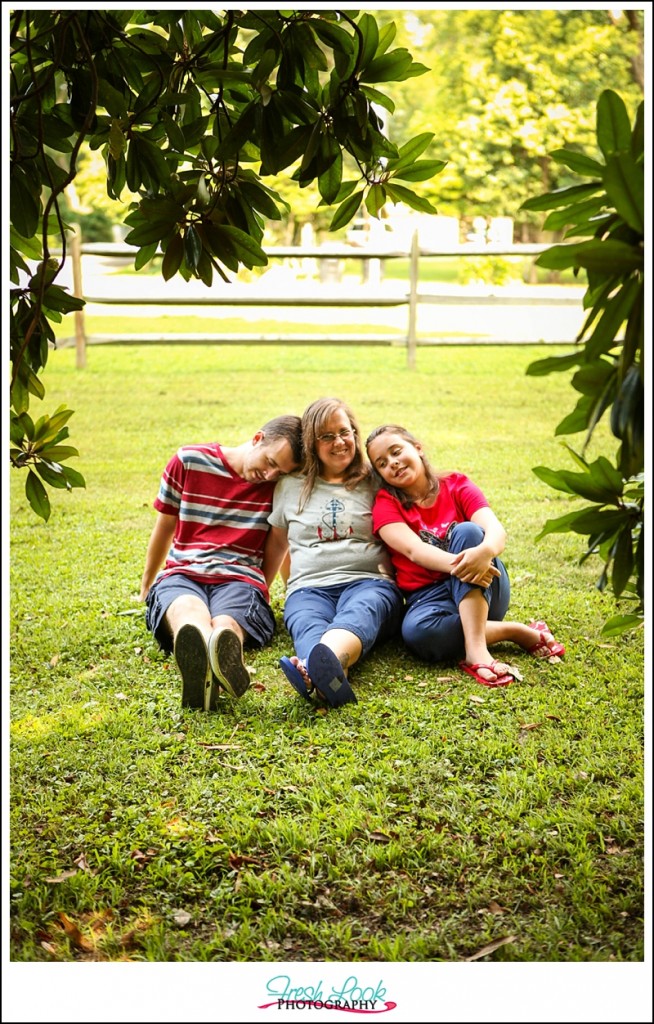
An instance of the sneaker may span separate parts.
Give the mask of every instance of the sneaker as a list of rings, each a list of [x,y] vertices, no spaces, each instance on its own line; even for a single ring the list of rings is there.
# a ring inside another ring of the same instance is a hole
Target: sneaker
[[[175,638],[174,645],[174,656],[182,678],[182,707],[205,709],[206,692],[211,686],[211,675],[207,645],[202,631],[195,625],[188,623],[181,627]]]
[[[249,673],[243,662],[241,639],[234,630],[227,628],[217,628],[212,633],[208,641],[209,660],[213,675],[212,685],[207,697],[206,710],[215,710],[219,687],[223,687],[232,697],[238,698],[242,696],[249,687],[251,682]]]

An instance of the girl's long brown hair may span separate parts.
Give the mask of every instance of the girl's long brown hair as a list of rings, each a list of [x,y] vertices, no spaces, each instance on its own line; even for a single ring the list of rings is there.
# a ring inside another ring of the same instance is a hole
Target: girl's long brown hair
[[[348,468],[344,486],[349,490],[353,489],[360,481],[369,477],[371,471],[363,447],[357,422],[353,412],[345,402],[339,399],[326,397],[314,401],[307,407],[302,416],[302,435],[304,458],[301,473],[306,477],[300,497],[300,512],[306,503],[320,474],[321,464],[317,452],[317,437],[325,432],[325,426],[330,417],[339,410],[344,411],[354,432],[355,452],[352,462]]]
[[[373,440],[385,433],[396,434],[414,446],[421,443],[405,428],[396,424],[386,424],[377,427],[371,432],[366,440],[366,450],[369,451],[369,446]],[[375,490],[384,489],[393,496],[406,508],[416,503],[413,499],[409,498],[404,491],[391,485],[382,478],[372,463],[371,465],[371,474]],[[438,492],[440,485],[440,477],[433,469],[423,451],[419,453],[428,481],[435,496]]]

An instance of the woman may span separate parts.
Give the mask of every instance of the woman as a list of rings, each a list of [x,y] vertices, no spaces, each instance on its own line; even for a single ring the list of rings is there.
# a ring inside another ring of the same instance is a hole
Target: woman
[[[521,623],[503,620],[509,607],[510,587],[505,567],[498,556],[504,551],[506,533],[480,490],[468,477],[459,473],[436,475],[429,464],[419,441],[404,427],[388,424],[374,429],[365,443],[379,487],[373,509],[373,529],[390,550],[398,584],[408,602],[401,633],[409,649],[427,661],[462,659],[459,666],[480,684],[493,687],[509,685],[519,674],[505,663],[492,659],[488,646],[511,640],[536,657],[557,658],[566,653],[563,645],[557,643],[544,622]]]
[[[280,665],[289,681],[301,695],[309,699],[313,690],[334,706],[357,700],[347,677],[352,666],[367,654],[376,642],[393,634],[399,625],[404,600],[395,584],[390,559],[384,545],[372,535],[372,511],[373,493],[370,468],[366,461],[354,414],[344,402],[335,398],[321,398],[309,405],[302,417],[304,460],[301,474],[283,478],[276,487],[263,568],[269,586],[288,550],[290,566],[283,620],[293,640],[295,656],[281,658]]]

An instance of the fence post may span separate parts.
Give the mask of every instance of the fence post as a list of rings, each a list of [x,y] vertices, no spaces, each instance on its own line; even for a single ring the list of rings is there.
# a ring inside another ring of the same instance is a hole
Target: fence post
[[[81,255],[81,232],[78,226],[74,225],[70,237],[70,242],[73,276],[73,295],[78,298],[83,298]],[[84,309],[74,312],[76,348],[76,368],[81,369],[86,367],[86,343]]]
[[[410,257],[410,279],[409,302],[409,311],[407,341],[407,365],[409,369],[415,369],[416,361],[417,302],[418,275],[419,253],[419,240],[417,229],[412,235]]]

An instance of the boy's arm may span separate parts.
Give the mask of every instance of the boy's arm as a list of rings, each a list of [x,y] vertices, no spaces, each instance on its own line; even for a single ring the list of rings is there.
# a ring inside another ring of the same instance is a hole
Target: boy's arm
[[[177,517],[158,512],[156,521],[150,537],[146,554],[145,566],[142,577],[139,599],[143,602],[146,598],[154,580],[166,557],[173,541],[177,523]]]
[[[283,562],[288,550],[288,539],[286,530],[279,527],[271,526],[265,543],[262,567],[266,582],[266,584],[269,589]]]

